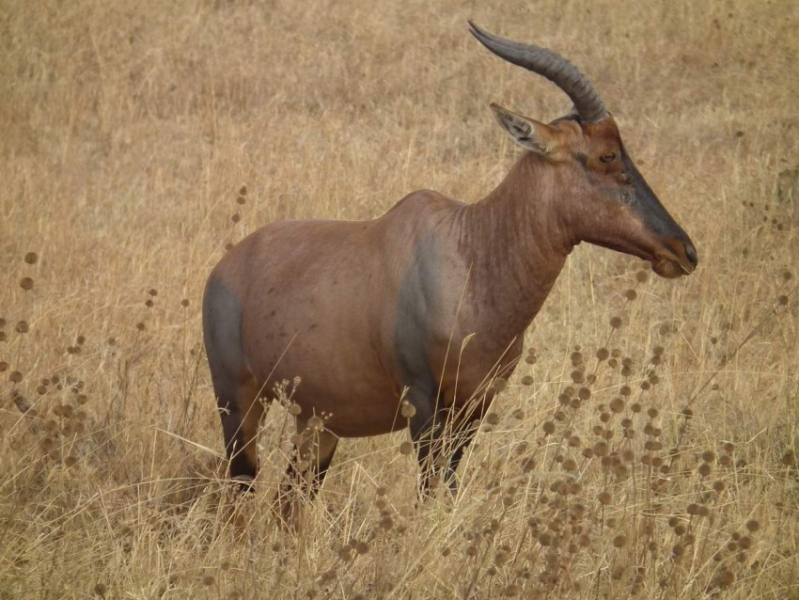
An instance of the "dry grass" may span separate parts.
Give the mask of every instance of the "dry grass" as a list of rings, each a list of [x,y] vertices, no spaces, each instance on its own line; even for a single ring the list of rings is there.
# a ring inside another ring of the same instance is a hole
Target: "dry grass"
[[[505,7],[446,1],[390,3],[215,0],[118,2],[5,0],[0,16],[0,181],[0,318],[0,598],[486,598],[515,595],[527,598],[799,598],[799,496],[795,455],[799,449],[799,329],[797,294],[799,144],[797,3],[753,0],[734,2],[507,2]],[[263,438],[260,491],[233,507],[220,460],[221,435],[201,343],[199,301],[206,274],[228,244],[270,220],[288,217],[368,218],[380,214],[406,193],[424,186],[473,201],[497,184],[515,155],[486,109],[492,99],[542,119],[558,117],[568,104],[553,87],[489,56],[465,31],[467,17],[512,37],[553,46],[583,67],[604,95],[649,181],[698,244],[702,266],[692,277],[674,282],[639,278],[639,262],[586,246],[576,250],[527,339],[536,356],[519,368],[461,467],[462,493],[454,503],[442,496],[415,509],[416,465],[397,451],[406,434],[343,442],[319,500],[308,506],[306,528],[299,537],[277,529],[268,508],[288,452],[284,410],[273,407]],[[235,201],[243,185],[250,190],[242,206]]]

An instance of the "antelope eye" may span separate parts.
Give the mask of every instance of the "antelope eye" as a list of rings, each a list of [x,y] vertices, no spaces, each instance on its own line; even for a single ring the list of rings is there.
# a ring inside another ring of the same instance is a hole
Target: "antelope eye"
[[[608,153],[600,156],[600,161],[603,163],[608,163],[612,162],[617,159],[617,155],[614,153]]]

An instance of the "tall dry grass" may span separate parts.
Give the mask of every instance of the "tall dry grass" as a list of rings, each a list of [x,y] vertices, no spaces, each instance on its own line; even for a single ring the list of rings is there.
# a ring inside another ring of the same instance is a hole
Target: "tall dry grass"
[[[5,0],[0,15],[0,214],[0,598],[625,598],[799,598],[799,499],[796,462],[799,428],[797,284],[799,150],[797,4],[783,1],[693,2],[467,2],[251,2],[232,0],[110,2]],[[598,86],[647,178],[698,245],[702,267],[688,279],[666,282],[641,273],[640,261],[585,246],[575,252],[527,338],[533,352],[509,382],[459,471],[463,490],[454,502],[442,496],[415,508],[416,461],[397,450],[407,434],[342,442],[319,500],[307,506],[305,527],[298,536],[276,528],[269,506],[289,450],[285,411],[273,406],[260,445],[264,467],[257,493],[236,501],[225,484],[221,437],[201,342],[199,303],[206,274],[230,243],[274,218],[372,218],[414,189],[427,186],[472,202],[499,182],[517,153],[494,124],[486,105],[494,99],[540,119],[556,118],[569,107],[554,86],[490,57],[465,31],[469,17],[497,32],[555,48],[579,64]]]

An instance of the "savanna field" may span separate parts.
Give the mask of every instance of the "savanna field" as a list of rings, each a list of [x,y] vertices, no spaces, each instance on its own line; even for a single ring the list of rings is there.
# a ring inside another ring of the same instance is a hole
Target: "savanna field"
[[[0,9],[0,599],[119,598],[299,599],[436,598],[799,598],[799,110],[799,5],[788,0],[533,2],[251,2],[235,0],[43,1],[2,0]],[[460,494],[453,500],[444,492],[417,506],[417,467],[405,433],[342,441],[319,498],[307,504],[299,531],[279,527],[271,504],[291,450],[291,385],[277,390],[259,445],[262,468],[255,493],[237,498],[227,480],[221,432],[202,342],[200,304],[207,274],[231,244],[273,219],[307,218],[371,219],[411,191],[428,187],[472,203],[496,187],[520,152],[497,126],[487,106],[492,100],[546,122],[569,111],[568,99],[553,84],[491,56],[467,33],[467,18],[503,36],[554,48],[579,66],[599,90],[641,172],[697,245],[701,266],[688,278],[660,280],[640,260],[583,244],[573,252],[549,299],[527,334],[525,356],[495,403],[459,468]]]

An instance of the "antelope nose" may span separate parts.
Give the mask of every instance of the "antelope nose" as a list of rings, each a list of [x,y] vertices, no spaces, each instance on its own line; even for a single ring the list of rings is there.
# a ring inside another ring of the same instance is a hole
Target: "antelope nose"
[[[697,268],[696,267],[698,263],[698,258],[697,253],[695,248],[691,242],[685,242],[684,247],[685,255],[688,260],[693,268]]]

